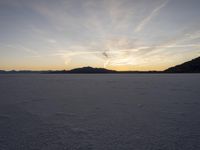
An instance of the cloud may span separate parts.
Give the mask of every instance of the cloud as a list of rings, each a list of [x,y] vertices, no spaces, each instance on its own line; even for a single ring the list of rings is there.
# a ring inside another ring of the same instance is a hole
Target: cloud
[[[1,48],[2,47],[5,47],[11,49],[17,50],[21,50],[31,55],[31,57],[40,57],[40,53],[39,55],[38,51],[34,50],[24,46],[25,45],[18,45],[20,44],[16,45],[8,44],[7,45],[0,43]]]
[[[160,5],[155,8],[150,14],[151,15],[149,15],[142,20],[137,27],[136,26],[135,32],[140,32],[153,18],[158,14],[160,10],[166,6],[169,1],[170,0],[167,0],[165,1]]]
[[[106,58],[109,59],[109,56],[106,51],[101,54]]]
[[[38,51],[31,49],[22,45],[19,45],[18,49],[19,48],[20,48],[26,52],[27,52],[33,56],[31,57],[41,57],[39,53],[38,52]]]
[[[63,48],[63,50],[59,50],[53,55],[61,57],[64,60],[65,64],[70,66],[73,62],[78,61],[81,59],[89,60],[94,58],[101,63],[103,67],[118,66],[144,66],[152,64],[152,65],[156,65],[156,61],[161,63],[167,62],[169,63],[167,58],[175,56],[180,57],[180,55],[176,55],[182,50],[185,54],[190,52],[186,49],[196,49],[195,52],[200,48],[200,44],[190,42],[193,40],[199,39],[200,35],[198,30],[193,31],[189,30],[181,30],[180,33],[168,39],[162,40],[164,41],[159,43],[157,42],[149,44],[143,43],[142,39],[133,38],[133,39],[126,37],[116,37],[105,39],[102,41],[91,41],[82,45],[82,43],[73,46],[73,45],[67,48]]]

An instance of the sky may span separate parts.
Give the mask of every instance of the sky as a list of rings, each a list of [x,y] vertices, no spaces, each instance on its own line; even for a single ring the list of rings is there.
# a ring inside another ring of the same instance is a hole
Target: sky
[[[0,70],[66,70],[83,66],[102,67],[109,69],[122,70],[162,70],[200,56],[200,0],[0,0]]]

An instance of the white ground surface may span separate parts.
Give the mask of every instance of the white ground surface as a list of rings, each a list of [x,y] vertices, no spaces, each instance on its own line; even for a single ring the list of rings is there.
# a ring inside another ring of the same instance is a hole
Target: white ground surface
[[[108,75],[0,75],[0,150],[200,150],[200,74],[145,74],[113,75]]]

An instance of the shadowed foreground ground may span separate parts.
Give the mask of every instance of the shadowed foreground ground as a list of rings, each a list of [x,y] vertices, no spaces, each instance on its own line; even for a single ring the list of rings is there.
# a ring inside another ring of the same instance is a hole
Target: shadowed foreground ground
[[[39,75],[12,75],[0,75],[0,149],[3,150],[127,150],[131,149],[136,150],[200,150],[200,74],[127,74],[87,75],[47,75],[43,74]]]

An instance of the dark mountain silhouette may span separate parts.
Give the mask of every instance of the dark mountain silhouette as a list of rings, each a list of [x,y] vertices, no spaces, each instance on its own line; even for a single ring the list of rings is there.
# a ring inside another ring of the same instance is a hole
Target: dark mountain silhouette
[[[174,67],[169,68],[164,71],[164,72],[169,73],[200,73],[200,57],[199,57],[197,58],[196,58],[192,60],[176,66]]]
[[[1,72],[2,74],[7,72],[3,70],[0,70],[0,74]]]
[[[85,67],[81,67],[83,68],[79,68],[73,69],[69,71],[66,72],[68,73],[116,73],[117,71],[105,69],[106,68],[99,68]]]
[[[0,74],[37,74],[74,74],[95,73],[101,74],[100,73],[104,74],[107,73],[114,73],[121,74],[126,73],[124,74],[131,73],[129,74],[134,73],[200,73],[200,57],[197,58],[192,60],[176,66],[174,67],[169,68],[163,71],[121,71],[109,70],[104,68],[100,68],[86,67],[78,68],[70,70],[63,70],[51,71],[53,70],[45,71],[34,71],[28,70],[14,71],[16,70],[8,71],[0,70]]]
[[[80,68],[76,68],[71,70],[58,70],[52,71],[54,70],[42,71],[38,71],[24,70],[18,71],[14,70],[10,71],[6,71],[0,70],[0,74],[96,74],[94,73],[99,74],[105,74],[109,73],[122,74],[141,73],[163,73],[160,71],[120,71],[110,70],[103,68],[84,67]]]

